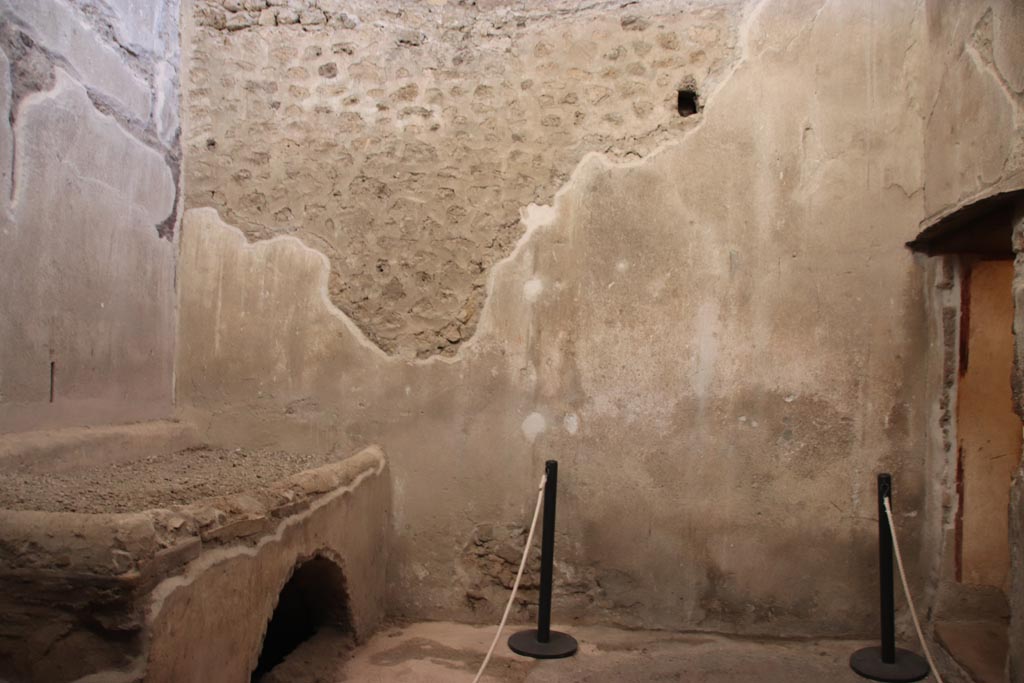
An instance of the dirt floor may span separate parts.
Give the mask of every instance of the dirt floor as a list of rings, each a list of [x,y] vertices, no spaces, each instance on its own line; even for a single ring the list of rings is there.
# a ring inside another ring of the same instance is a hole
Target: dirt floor
[[[537,661],[512,654],[504,644],[508,636],[519,628],[507,628],[482,680],[491,683],[566,683],[570,682],[621,683],[668,681],[713,683],[858,683],[863,681],[848,668],[849,655],[867,643],[859,641],[823,640],[819,641],[745,640],[712,635],[633,631],[602,627],[575,627],[567,629],[580,643],[579,653],[570,659]],[[366,683],[470,683],[492,639],[495,628],[438,622],[387,628],[353,651],[346,650],[343,634],[325,630],[299,648],[260,683],[337,683],[345,680]]]
[[[58,472],[39,471],[0,466],[0,509],[92,513],[128,512],[190,503],[204,498],[241,492],[257,488],[304,470],[317,467],[338,459],[337,454],[297,454],[273,450],[219,449],[200,447],[151,456],[128,462],[76,467]]]

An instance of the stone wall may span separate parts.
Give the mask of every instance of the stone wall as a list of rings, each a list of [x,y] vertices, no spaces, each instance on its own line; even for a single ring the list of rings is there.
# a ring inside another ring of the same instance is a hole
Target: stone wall
[[[0,433],[75,424],[121,423],[172,414],[176,195],[179,161],[177,0],[139,2],[132,0],[0,0],[0,311]]]
[[[545,458],[561,460],[556,619],[772,634],[872,634],[876,624],[874,474],[893,471],[905,553],[920,558],[929,410],[930,332],[923,292],[924,268],[904,247],[925,215],[922,195],[924,15],[913,4],[767,0],[730,6],[706,3],[599,4],[589,9],[433,1],[371,8],[354,2],[318,23],[259,26],[255,9],[195,5],[186,106],[189,197],[182,235],[178,384],[181,416],[195,419],[211,440],[325,449],[379,441],[393,458],[395,538],[388,581],[392,610],[404,618],[493,620],[504,604],[508,548],[519,542]],[[433,264],[451,238],[481,265],[477,325],[459,328],[459,344],[408,345],[418,330],[445,329],[467,300],[439,267],[422,270],[432,284],[414,295],[438,315],[409,315],[409,300],[392,310],[382,294],[395,277],[404,293],[419,254]],[[683,119],[674,105],[684,81],[700,92],[701,113]],[[411,222],[408,246],[386,222],[416,215],[438,233],[422,239]],[[396,325],[389,332],[348,304],[351,296],[388,313]],[[541,157],[531,172],[491,175],[490,164],[518,170],[525,150]],[[608,72],[611,99],[589,100],[586,90]],[[457,50],[437,26],[470,25]],[[491,251],[496,226],[510,224],[511,242]],[[334,242],[312,235],[330,220],[339,237]],[[910,565],[918,589],[927,562]],[[486,181],[500,199],[470,190]],[[646,118],[633,104],[651,102]]]
[[[738,0],[691,3],[647,2],[642,8],[603,1],[576,10],[570,2],[491,3],[487,12],[470,3],[348,2],[197,0],[188,85],[187,206],[213,206],[254,240],[291,233],[330,257],[330,299],[387,353],[411,358],[454,353],[476,328],[489,268],[511,251],[520,236],[519,209],[531,202],[548,203],[587,151],[599,151],[617,159],[638,159],[692,129],[701,117],[679,115],[679,89],[695,91],[698,108],[737,60]]]

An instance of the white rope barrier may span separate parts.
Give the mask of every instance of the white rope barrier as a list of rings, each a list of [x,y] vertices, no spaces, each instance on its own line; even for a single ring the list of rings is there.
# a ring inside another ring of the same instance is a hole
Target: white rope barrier
[[[931,671],[934,675],[938,683],[943,683],[943,679],[937,669],[925,639],[916,613],[916,609],[910,591],[899,546],[889,496],[884,496],[883,502],[891,533],[898,569],[912,619],[915,629]]]
[[[525,567],[532,545],[532,541],[542,505],[545,485],[548,477],[544,474],[540,481],[537,501],[521,561],[515,579],[510,596],[497,630],[484,660],[472,683],[478,683],[490,660],[498,642],[511,610]]]
[[[472,682],[479,682],[492,656],[508,618],[523,575],[542,506],[546,475],[540,480],[536,505],[520,564],[512,588],[510,596],[497,630],[482,664]],[[938,683],[944,683],[935,663],[921,628],[907,579],[890,503],[890,499],[886,496],[883,500],[886,515],[890,529],[898,568],[902,584],[915,630],[931,670]]]

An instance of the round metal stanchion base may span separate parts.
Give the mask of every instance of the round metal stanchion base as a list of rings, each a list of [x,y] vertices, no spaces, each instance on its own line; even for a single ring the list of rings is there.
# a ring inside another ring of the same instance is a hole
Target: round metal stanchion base
[[[532,629],[518,632],[509,637],[508,646],[514,653],[538,659],[553,659],[569,657],[577,652],[578,645],[576,639],[567,634],[552,630],[548,642],[540,642],[537,637],[537,629]]]
[[[895,662],[890,664],[882,661],[881,647],[875,646],[856,651],[850,658],[850,667],[858,674],[868,679],[890,683],[898,683],[918,681],[924,679],[929,673],[930,669],[925,659],[913,652],[896,647],[895,656]]]

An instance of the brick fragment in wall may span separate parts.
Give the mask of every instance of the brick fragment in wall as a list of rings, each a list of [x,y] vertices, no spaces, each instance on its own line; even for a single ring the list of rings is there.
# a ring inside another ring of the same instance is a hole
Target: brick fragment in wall
[[[332,267],[328,293],[332,301],[387,353],[413,359],[454,353],[474,335],[486,295],[487,274],[496,262],[509,254],[521,236],[520,211],[530,203],[548,204],[587,152],[598,151],[618,159],[634,159],[682,137],[701,117],[679,117],[676,92],[685,84],[703,93],[711,93],[736,60],[739,15],[729,2],[711,2],[698,13],[684,11],[670,3],[598,11],[547,3],[527,3],[515,14],[452,4],[445,5],[441,22],[427,4],[272,0],[261,13],[230,1],[198,0],[191,20],[199,27],[190,46],[194,74],[184,103],[196,125],[186,145],[187,207],[212,206],[253,240],[291,233],[328,256]]]
[[[529,529],[517,526],[499,526],[484,523],[475,527],[462,555],[462,570],[471,578],[466,593],[466,599],[476,610],[489,611],[500,609],[508,598],[508,592],[514,585]],[[604,598],[596,574],[592,568],[571,567],[555,561],[555,591],[561,605],[576,603],[592,604]],[[535,550],[529,558],[520,582],[517,602],[521,607],[537,604],[540,581],[540,556]]]

